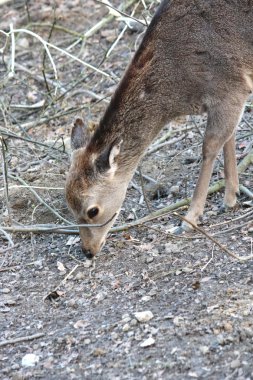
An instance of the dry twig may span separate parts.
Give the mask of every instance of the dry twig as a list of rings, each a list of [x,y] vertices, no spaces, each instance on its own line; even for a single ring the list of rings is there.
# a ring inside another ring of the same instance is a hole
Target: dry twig
[[[176,213],[172,213],[181,220],[184,221],[192,226],[194,229],[195,230],[202,234],[214,243],[225,252],[230,256],[242,262],[245,261],[247,261],[253,259],[253,255],[245,256],[246,257],[241,257],[237,255],[231,251],[212,236],[209,234],[203,229],[198,226],[197,225],[186,218],[182,216],[175,212]]]
[[[0,347],[6,346],[6,345],[18,343],[26,341],[29,341],[43,337],[46,334],[42,333],[39,333],[28,336],[25,336],[17,338],[6,340],[0,342]]]

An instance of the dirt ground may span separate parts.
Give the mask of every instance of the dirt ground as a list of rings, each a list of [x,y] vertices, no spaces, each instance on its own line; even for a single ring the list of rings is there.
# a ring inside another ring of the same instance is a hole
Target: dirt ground
[[[0,182],[0,375],[1,380],[16,379],[114,379],[180,379],[253,380],[253,260],[239,262],[228,255],[211,240],[200,233],[194,232],[179,236],[170,236],[169,228],[180,223],[179,219],[170,214],[128,230],[110,235],[105,246],[94,262],[85,259],[80,249],[78,238],[62,234],[8,233],[9,241],[1,227],[14,225],[18,227],[42,224],[66,224],[74,219],[67,208],[64,193],[64,182],[69,165],[68,138],[74,118],[81,115],[89,121],[96,121],[100,118],[117,83],[142,37],[143,26],[135,23],[130,30],[122,19],[112,16],[108,18],[108,8],[92,0],[19,1],[6,1],[1,7],[0,29],[8,33],[12,22],[14,29],[29,29],[54,45],[100,69],[102,74],[51,48],[52,59],[57,69],[58,79],[39,39],[22,31],[15,33],[15,76],[10,78],[11,40],[9,39],[0,62],[1,93],[0,98],[0,134],[4,140],[2,144],[2,160]],[[144,180],[145,193],[152,212],[192,195],[198,173],[201,157],[201,144],[205,121],[204,116],[178,120],[165,127],[159,138],[171,131],[170,143],[145,156],[141,163],[142,174],[152,178]],[[241,190],[237,209],[219,213],[223,195],[223,189],[208,197],[202,227],[230,251],[242,256],[253,253],[252,199]],[[135,175],[130,185],[117,225],[125,224],[149,214],[139,176]],[[249,101],[237,134],[237,153],[238,163],[252,150],[253,119],[252,107]],[[154,13],[158,1],[133,2],[125,11],[143,19]],[[253,187],[253,164],[240,175],[240,182],[248,191]],[[223,159],[221,155],[216,163],[211,183],[223,178]],[[4,179],[7,175],[9,195],[4,196]],[[112,5],[123,8],[127,2],[114,0]],[[5,43],[5,35],[0,33],[1,48]],[[122,37],[114,47],[113,44],[122,31]],[[179,213],[184,214],[186,209],[179,209]]]

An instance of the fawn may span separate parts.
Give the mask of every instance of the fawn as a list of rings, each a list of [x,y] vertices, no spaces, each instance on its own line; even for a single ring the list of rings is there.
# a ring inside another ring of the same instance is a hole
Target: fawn
[[[253,85],[253,6],[251,0],[163,0],[149,26],[108,107],[94,132],[90,132],[81,119],[77,119],[72,130],[71,139],[73,152],[71,165],[66,182],[66,199],[78,223],[105,224],[99,228],[81,227],[80,232],[83,251],[87,257],[92,257],[102,248],[108,232],[121,208],[129,182],[145,150],[165,124],[174,118],[183,115],[207,113],[208,119],[202,149],[203,158],[199,176],[190,207],[186,216],[188,220],[196,224],[203,211],[214,162],[219,152],[223,147],[225,176],[225,187],[224,206],[233,207],[236,203],[236,194],[239,189],[235,150],[235,130],[243,112],[245,103]],[[190,225],[183,222],[181,228],[185,230],[192,229]]]

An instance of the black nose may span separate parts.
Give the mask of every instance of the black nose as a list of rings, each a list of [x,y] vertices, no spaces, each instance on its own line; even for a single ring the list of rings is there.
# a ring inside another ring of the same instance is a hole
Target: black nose
[[[88,259],[92,259],[93,257],[93,255],[90,251],[83,248],[82,247],[82,251],[84,254]]]

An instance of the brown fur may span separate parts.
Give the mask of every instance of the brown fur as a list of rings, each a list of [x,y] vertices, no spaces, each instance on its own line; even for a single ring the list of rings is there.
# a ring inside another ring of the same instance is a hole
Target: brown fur
[[[102,210],[96,222],[103,223],[119,210],[125,195],[127,184],[147,147],[165,124],[178,116],[208,112],[208,121],[203,146],[203,161],[191,206],[187,215],[192,222],[196,223],[203,210],[214,161],[219,151],[223,148],[226,180],[225,205],[231,206],[235,205],[238,188],[234,142],[235,130],[248,95],[252,89],[253,67],[253,5],[251,0],[164,0],[148,28],[141,44],[120,83],[106,111],[93,135],[87,138],[87,130],[78,126],[74,137],[83,132],[82,141],[86,141],[74,154],[66,188],[67,199],[77,218],[87,221],[86,210],[95,202]],[[89,229],[81,231],[83,246],[94,254],[98,251],[111,224],[110,222],[107,227],[101,230]],[[183,223],[185,229],[190,227]]]

